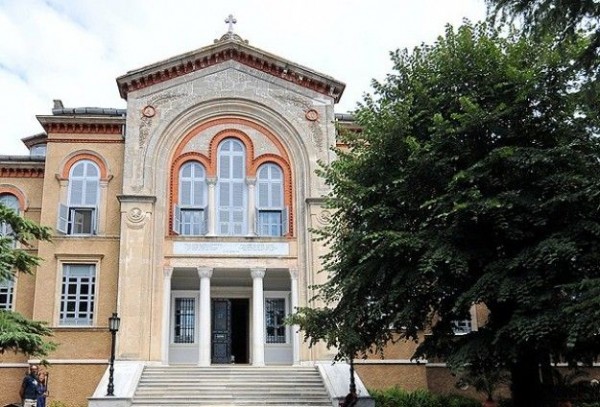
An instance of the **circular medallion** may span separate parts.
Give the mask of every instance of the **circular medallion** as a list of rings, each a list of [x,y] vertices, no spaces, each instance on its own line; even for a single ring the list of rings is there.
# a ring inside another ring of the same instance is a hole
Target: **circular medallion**
[[[143,116],[148,117],[152,117],[154,116],[156,112],[154,107],[149,105],[145,107],[144,107],[142,111]]]
[[[306,119],[310,121],[315,121],[318,119],[319,115],[317,111],[313,109],[311,109],[307,111],[305,115]]]
[[[139,208],[135,207],[130,210],[127,215],[128,220],[133,223],[138,223],[144,220],[144,215],[143,211]]]

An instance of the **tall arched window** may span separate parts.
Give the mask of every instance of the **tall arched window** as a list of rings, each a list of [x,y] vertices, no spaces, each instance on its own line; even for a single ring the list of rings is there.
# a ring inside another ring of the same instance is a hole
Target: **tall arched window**
[[[13,280],[9,278],[5,279],[0,278],[0,309],[11,310],[13,307],[14,285]],[[4,194],[0,194],[0,203],[6,207],[11,209],[18,213],[20,209],[18,198],[12,194],[6,193]],[[0,222],[0,236],[5,237],[12,237],[13,230],[9,224],[5,222]],[[12,243],[12,247],[15,247],[16,243],[13,239]]]
[[[72,166],[69,174],[68,193],[68,205],[60,204],[59,213],[59,219],[57,229],[65,234],[82,235],[96,234],[97,212],[97,208],[99,196],[99,187],[100,173],[99,169],[95,163],[89,160],[81,160]]]
[[[19,213],[19,202],[17,197],[13,195],[8,193],[3,193],[5,194],[0,194],[0,203],[6,207],[13,210],[17,213]],[[12,229],[10,225],[5,222],[0,222],[0,236],[12,236]]]
[[[218,169],[217,198],[218,205],[217,218],[218,235],[240,235],[245,234],[247,229],[246,220],[246,201],[245,164],[245,150],[243,145],[239,140],[233,139],[225,139],[220,145],[218,151]]]
[[[283,177],[283,173],[280,167],[272,163],[268,163],[260,167],[257,174],[256,201],[256,231],[259,236],[284,236],[287,232],[287,212],[284,206],[283,189],[284,182]]]
[[[179,171],[179,195],[178,204],[175,204],[173,228],[176,233],[183,235],[201,235],[206,234],[207,223],[206,184],[206,174],[203,166],[197,162],[191,161],[184,164]]]

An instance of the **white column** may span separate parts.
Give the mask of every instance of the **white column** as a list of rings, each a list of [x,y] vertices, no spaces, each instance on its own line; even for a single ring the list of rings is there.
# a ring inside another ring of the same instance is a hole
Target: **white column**
[[[163,365],[167,365],[169,361],[170,327],[170,317],[171,295],[171,280],[173,269],[172,267],[163,267],[163,293],[162,316],[162,344],[161,361]]]
[[[264,344],[265,340],[264,335],[264,305],[263,284],[263,280],[266,270],[265,268],[251,268],[251,274],[253,281],[253,316],[252,314],[253,323],[252,366],[264,366]]]
[[[295,313],[297,311],[299,294],[298,293],[298,268],[290,268],[289,272],[291,280],[291,313]],[[300,358],[299,354],[300,346],[300,342],[299,325],[291,325],[291,331],[292,329],[291,335],[293,355],[293,365],[300,365]]]
[[[215,190],[216,186],[217,178],[213,177],[207,178],[208,190],[208,226],[208,236],[216,236],[216,223],[217,203]]]
[[[248,205],[247,209],[248,229],[247,231],[249,236],[253,236],[257,235],[256,224],[256,196],[255,192],[256,178],[251,177],[247,177],[246,182],[248,186]]]
[[[200,280],[199,329],[199,366],[210,366],[211,362],[211,301],[210,278],[212,277],[213,269],[208,267],[198,267],[197,269]]]

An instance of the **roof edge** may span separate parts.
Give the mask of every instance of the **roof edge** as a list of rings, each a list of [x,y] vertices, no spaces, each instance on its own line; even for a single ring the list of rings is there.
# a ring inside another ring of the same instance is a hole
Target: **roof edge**
[[[279,57],[251,46],[234,38],[230,38],[202,48],[128,72],[116,79],[121,97],[126,100],[129,92],[141,89],[221,63],[229,60],[233,60],[255,69],[262,71],[333,98],[336,103],[339,101],[346,85],[342,82],[296,63]]]

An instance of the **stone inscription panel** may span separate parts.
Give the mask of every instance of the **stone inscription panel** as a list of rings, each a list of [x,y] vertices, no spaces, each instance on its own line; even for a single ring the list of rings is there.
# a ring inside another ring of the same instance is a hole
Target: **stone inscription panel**
[[[181,255],[221,255],[244,256],[288,256],[290,251],[288,243],[278,242],[185,242],[174,242],[173,250],[174,254]]]

